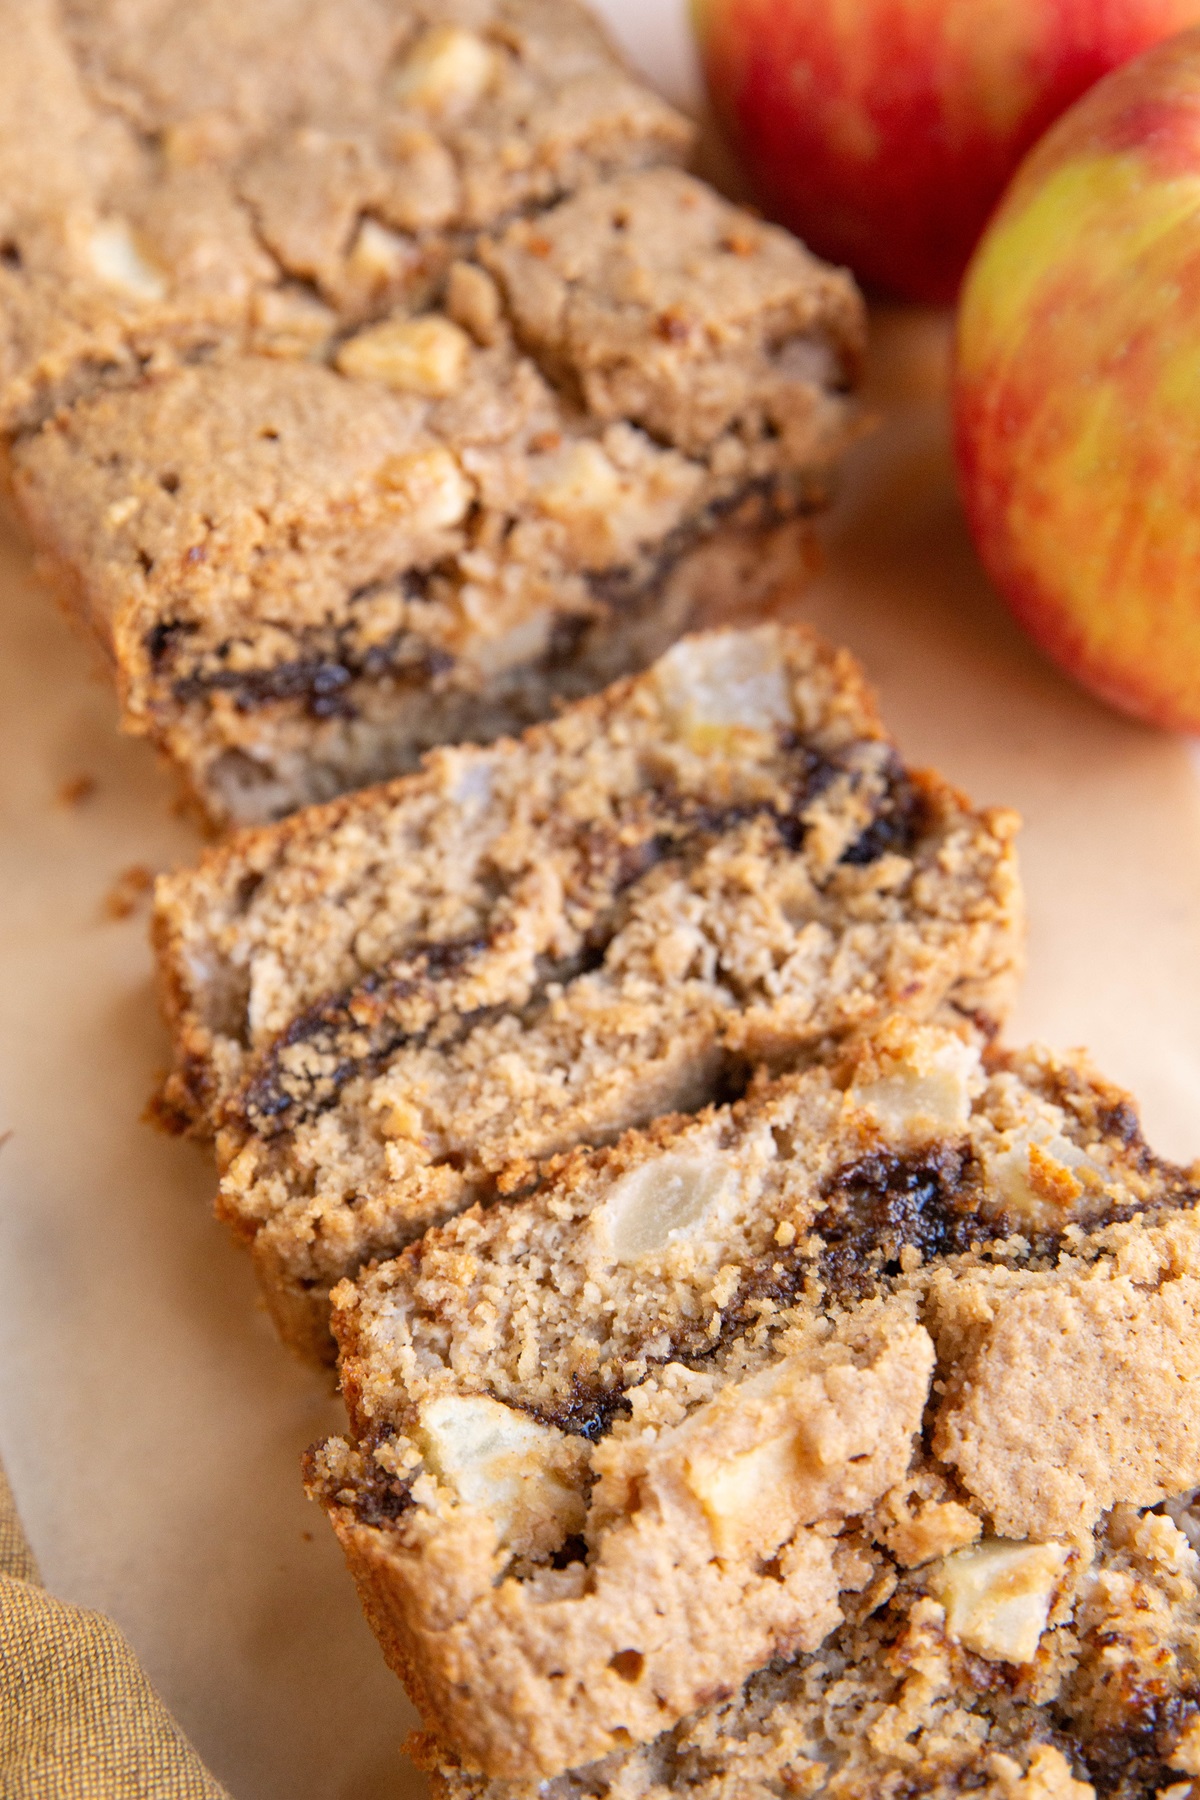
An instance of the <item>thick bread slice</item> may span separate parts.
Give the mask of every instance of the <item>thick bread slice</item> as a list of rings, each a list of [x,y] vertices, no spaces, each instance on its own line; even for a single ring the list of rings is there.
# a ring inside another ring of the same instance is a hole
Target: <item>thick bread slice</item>
[[[161,1102],[166,1118],[218,1141],[222,1213],[253,1248],[271,1308],[290,1341],[321,1354],[331,1285],[373,1256],[393,1254],[437,1219],[535,1180],[539,1161],[578,1144],[595,1144],[673,1108],[696,1108],[743,1085],[757,1062],[783,1066],[898,1008],[920,1018],[944,1010],[990,1033],[1005,1014],[1019,964],[1021,919],[1011,812],[978,812],[936,776],[906,771],[880,725],[855,663],[802,630],[768,627],[687,639],[650,670],[511,742],[434,752],[420,774],[235,840],[159,886],[154,934],[177,1061]]]
[[[333,1296],[353,1441],[332,1440],[310,1463],[384,1647],[434,1732],[469,1766],[507,1777],[547,1777],[657,1733],[772,1658],[815,1646],[838,1616],[838,1592],[879,1577],[881,1555],[905,1565],[984,1539],[949,1615],[970,1612],[972,1581],[1035,1593],[992,1627],[964,1625],[969,1641],[1018,1664],[1037,1651],[1036,1604],[1113,1506],[1151,1506],[1200,1482],[1200,1175],[1157,1162],[1142,1144],[1128,1102],[1077,1058],[989,1055],[966,1036],[897,1018],[831,1065],[761,1083],[735,1107],[661,1122],[605,1151],[573,1152],[528,1200],[469,1211]]]

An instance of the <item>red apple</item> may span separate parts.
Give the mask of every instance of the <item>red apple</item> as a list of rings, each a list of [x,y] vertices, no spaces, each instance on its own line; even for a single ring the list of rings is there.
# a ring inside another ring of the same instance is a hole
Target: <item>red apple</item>
[[[1103,75],[1185,26],[1200,23],[1200,0],[691,0],[710,94],[764,206],[822,255],[850,265],[866,282],[918,300],[950,300],[986,220],[1023,154],[1063,110]]]
[[[1192,29],[1103,80],[1059,122],[1023,164],[977,250],[964,284],[958,324],[954,389],[956,444],[962,492],[978,550],[995,584],[1038,643],[1077,679],[1111,702],[1150,722],[1200,731],[1200,31]]]

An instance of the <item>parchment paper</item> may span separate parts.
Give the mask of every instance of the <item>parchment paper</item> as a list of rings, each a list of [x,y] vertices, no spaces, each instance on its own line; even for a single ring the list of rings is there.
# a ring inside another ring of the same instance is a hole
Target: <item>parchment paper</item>
[[[256,1302],[248,1267],[207,1213],[214,1179],[205,1153],[160,1137],[138,1118],[167,1052],[154,1009],[138,879],[121,885],[130,916],[114,919],[106,900],[124,870],[158,870],[197,852],[198,835],[172,812],[172,785],[144,745],[117,737],[108,685],[37,583],[15,525],[0,520],[0,1131],[13,1133],[0,1150],[0,1445],[49,1587],[115,1617],[205,1759],[240,1800],[392,1800],[420,1788],[397,1748],[413,1717],[375,1649],[326,1526],[301,1495],[297,1465],[302,1448],[341,1419],[327,1388],[279,1349]],[[1139,1092],[1152,1143],[1181,1159],[1200,1151],[1200,791],[1186,745],[1127,722],[1076,691],[1025,643],[978,573],[954,498],[944,427],[945,320],[897,311],[878,314],[871,398],[887,422],[853,457],[840,504],[826,525],[827,565],[801,611],[863,656],[908,756],[935,763],[978,798],[1016,804],[1027,817],[1022,857],[1030,905],[1030,971],[1013,1035],[1091,1045],[1103,1067]],[[616,23],[678,96],[690,78],[680,4],[612,0]]]

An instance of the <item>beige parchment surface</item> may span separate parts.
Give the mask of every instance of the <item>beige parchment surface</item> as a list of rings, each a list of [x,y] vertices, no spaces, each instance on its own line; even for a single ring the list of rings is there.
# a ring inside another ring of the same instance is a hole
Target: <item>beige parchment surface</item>
[[[299,1491],[298,1455],[340,1416],[322,1382],[278,1349],[255,1300],[247,1266],[208,1215],[212,1175],[204,1152],[160,1137],[138,1117],[167,1051],[153,1006],[143,900],[124,921],[109,916],[105,900],[125,869],[159,870],[196,852],[198,835],[172,811],[172,786],[145,745],[117,737],[109,687],[37,583],[14,525],[0,527],[0,1130],[13,1133],[0,1151],[0,1445],[49,1588],[115,1616],[194,1743],[240,1800],[385,1800],[418,1788],[396,1751],[412,1717],[376,1653],[324,1524]],[[1030,970],[1014,1034],[1090,1044],[1103,1066],[1138,1091],[1153,1143],[1182,1159],[1200,1152],[1200,787],[1186,745],[1125,721],[1076,691],[1027,646],[978,573],[954,498],[943,426],[944,321],[896,312],[877,315],[873,398],[887,422],[854,456],[840,503],[825,528],[826,568],[799,609],[864,657],[907,754],[937,764],[979,798],[1016,803],[1026,815],[1023,861],[1030,906]],[[90,797],[69,804],[60,791],[83,776],[96,782]]]
[[[296,1471],[301,1450],[340,1418],[329,1391],[277,1347],[256,1304],[248,1269],[207,1214],[213,1179],[203,1152],[159,1137],[138,1117],[166,1053],[152,998],[143,900],[126,919],[111,918],[105,900],[123,870],[158,870],[195,853],[199,837],[172,809],[172,786],[146,746],[116,736],[114,702],[92,659],[39,588],[15,525],[0,518],[0,1133],[12,1132],[0,1151],[0,1446],[49,1588],[117,1619],[188,1735],[238,1800],[388,1800],[420,1791],[397,1749],[412,1716],[375,1650],[322,1519],[304,1501]],[[1024,642],[978,572],[953,494],[944,422],[945,321],[897,311],[877,315],[872,398],[886,423],[853,457],[839,505],[825,526],[826,567],[799,610],[863,656],[908,756],[935,763],[980,799],[1015,803],[1026,816],[1023,857],[1030,907],[1030,972],[1013,1034],[1091,1045],[1103,1067],[1138,1091],[1152,1142],[1182,1159],[1200,1151],[1200,786],[1188,746],[1123,720],[1073,689]],[[83,777],[95,791],[71,804],[61,790]]]

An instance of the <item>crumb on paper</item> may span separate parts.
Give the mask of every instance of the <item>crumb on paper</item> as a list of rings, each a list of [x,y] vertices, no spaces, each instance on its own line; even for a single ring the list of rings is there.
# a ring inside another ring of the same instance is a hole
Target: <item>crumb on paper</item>
[[[142,864],[135,864],[128,867],[119,874],[105,897],[103,908],[106,917],[116,922],[129,918],[152,888],[155,877],[152,871]]]
[[[67,808],[77,808],[93,798],[97,790],[97,780],[92,776],[83,772],[62,782],[57,791],[58,804]]]
[[[2,1150],[15,1135],[13,1127],[0,1131],[0,1150]]]

